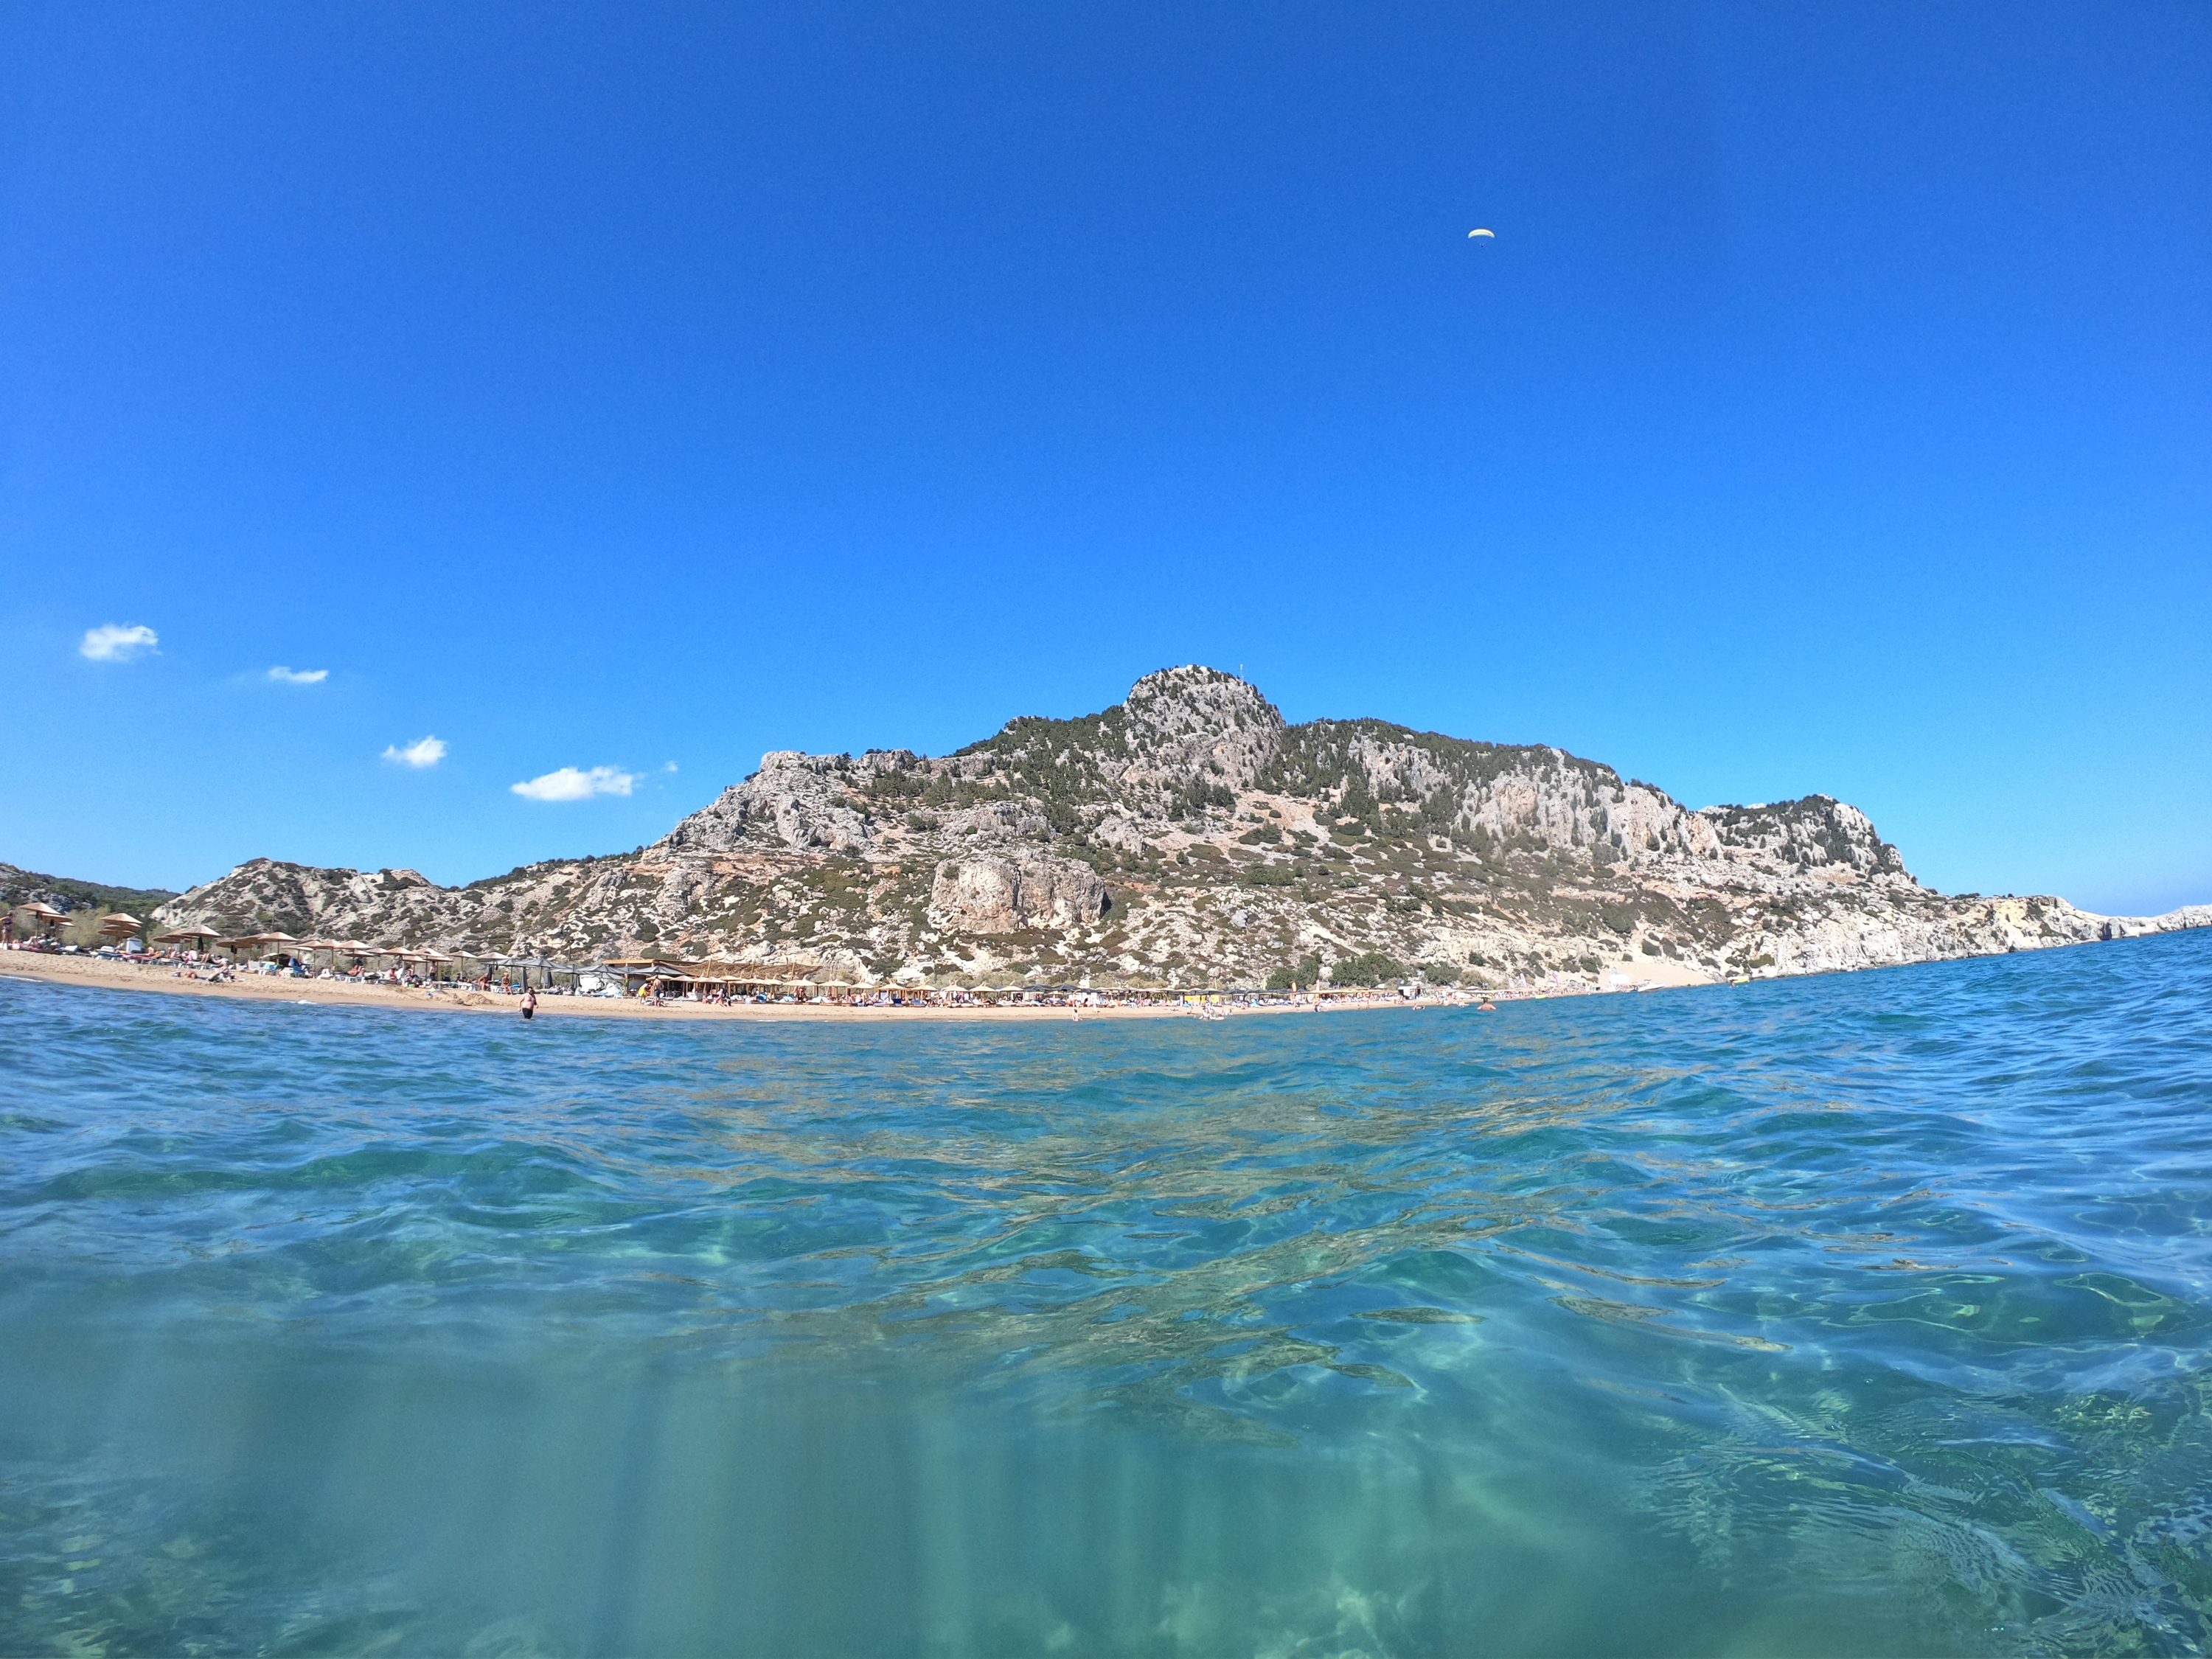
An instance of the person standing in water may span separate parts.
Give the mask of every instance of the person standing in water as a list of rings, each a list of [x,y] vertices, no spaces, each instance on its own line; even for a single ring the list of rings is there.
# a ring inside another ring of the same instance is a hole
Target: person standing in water
[[[533,988],[526,988],[521,1006],[521,1016],[526,1020],[532,1019],[534,1016],[537,1002],[536,994]]]

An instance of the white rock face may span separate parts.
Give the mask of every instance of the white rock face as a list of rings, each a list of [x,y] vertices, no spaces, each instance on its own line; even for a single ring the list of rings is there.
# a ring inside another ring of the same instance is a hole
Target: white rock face
[[[932,894],[930,921],[937,927],[985,936],[1005,934],[1027,927],[1066,927],[1094,925],[1109,912],[1111,901],[1104,883],[1090,868],[1062,860],[1034,856],[1018,860],[989,857],[949,860],[937,867]]]

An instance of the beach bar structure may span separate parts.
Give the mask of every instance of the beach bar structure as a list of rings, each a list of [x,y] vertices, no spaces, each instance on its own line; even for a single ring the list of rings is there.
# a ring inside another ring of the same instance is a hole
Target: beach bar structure
[[[602,972],[621,975],[626,994],[659,996],[683,996],[696,991],[714,991],[735,996],[809,993],[833,988],[851,988],[847,981],[817,980],[821,969],[794,964],[776,965],[699,962],[663,957],[614,960],[599,964]]]

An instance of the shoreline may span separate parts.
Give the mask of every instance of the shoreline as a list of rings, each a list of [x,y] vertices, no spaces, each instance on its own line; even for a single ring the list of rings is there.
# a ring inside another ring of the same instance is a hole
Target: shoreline
[[[30,951],[0,954],[0,976],[100,989],[132,990],[278,1004],[519,1017],[520,998],[462,987],[428,991],[327,981],[249,976],[222,983],[179,977],[176,968]],[[792,1004],[689,1005],[673,1001],[656,1007],[640,1000],[541,996],[537,1007],[539,1016],[666,1020],[811,1020],[820,1021],[979,1020],[997,1022],[1194,1018],[1189,1006],[898,1006]],[[1380,1009],[1420,1010],[1474,1006],[1470,1001],[1377,997],[1372,1000],[1250,1006],[1228,1003],[1210,1005],[1220,1016],[1290,1015]]]

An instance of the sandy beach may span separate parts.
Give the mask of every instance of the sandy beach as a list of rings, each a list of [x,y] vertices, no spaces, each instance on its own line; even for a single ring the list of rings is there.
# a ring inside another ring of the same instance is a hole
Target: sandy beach
[[[407,989],[384,985],[249,975],[222,982],[186,977],[173,966],[15,950],[0,956],[0,975],[92,988],[158,992],[282,1004],[366,1007],[518,1017],[519,998],[464,987]],[[1191,1018],[1194,1011],[1181,1006],[1073,1007],[1038,1006],[858,1006],[848,1005],[767,1004],[702,1005],[670,1001],[658,1006],[639,1000],[540,995],[539,1016],[687,1020],[908,1021],[933,1019],[1014,1021]],[[1433,1009],[1456,1005],[1435,997],[1416,1000],[1378,997],[1371,1000],[1249,1006],[1224,1002],[1212,1006],[1222,1015],[1299,1015],[1364,1008]]]

